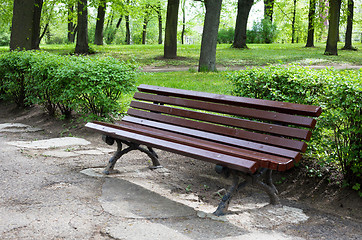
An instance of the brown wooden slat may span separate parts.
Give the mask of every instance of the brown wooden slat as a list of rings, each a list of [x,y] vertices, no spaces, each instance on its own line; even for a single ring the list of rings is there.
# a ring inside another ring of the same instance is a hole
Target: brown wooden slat
[[[284,147],[304,152],[307,146],[304,142],[299,141],[285,138],[274,136],[258,133],[246,131],[244,130],[215,125],[207,123],[193,121],[186,127],[197,128],[201,129],[199,130],[204,130],[221,134],[232,136],[239,138],[258,142],[281,147]],[[199,120],[205,120],[205,114],[200,112],[191,111],[183,109],[179,109],[143,102],[131,101],[131,107],[147,110],[154,112],[158,112],[167,114],[177,116]],[[164,114],[156,117],[161,121],[160,117],[166,117]],[[178,118],[180,122],[179,125],[183,125],[181,124],[182,119]],[[130,114],[131,109],[127,112]],[[216,114],[213,118],[217,118]]]
[[[158,94],[167,96],[171,96],[205,101],[225,104],[245,107],[249,107],[258,109],[275,111],[280,112],[300,115],[317,117],[321,114],[322,110],[319,106],[306,105],[300,104],[291,103],[266,100],[232,96],[215,94],[209,93],[186,90],[170,88],[141,84],[138,88],[139,91],[144,92]]]
[[[136,123],[143,124],[149,126],[176,132],[180,132],[194,137],[206,139],[228,144],[247,149],[256,151],[280,156],[293,159],[297,162],[301,159],[301,155],[299,152],[267,145],[244,140],[233,137],[230,137],[213,133],[212,129],[209,131],[205,132],[203,128],[196,128],[201,125],[195,125],[195,122],[191,120],[183,119],[167,116],[163,116],[159,114],[132,109],[129,109],[129,115],[142,118],[144,119],[136,118],[131,119],[127,116],[122,119],[125,121],[131,121]]]
[[[310,128],[314,128],[317,120],[310,118],[306,117],[274,112],[267,111],[256,109],[252,109],[243,107],[233,106],[221,104],[199,101],[165,96],[162,96],[151,94],[137,92],[134,96],[135,99],[140,100],[155,102],[159,103],[172,105],[197,109],[211,111],[228,114],[251,118],[276,122],[287,124],[291,124]]]
[[[267,154],[263,154],[261,153],[255,154],[255,152],[223,144],[201,139],[188,136],[181,134],[168,131],[160,130],[156,128],[151,128],[146,126],[124,121],[114,124],[99,122],[93,122],[105,126],[106,126],[147,136],[182,144],[189,146],[220,153],[258,162],[260,167],[267,168],[274,170],[284,171],[291,168],[294,164],[292,159],[284,158]]]
[[[252,161],[227,155],[193,147],[163,140],[147,136],[105,126],[93,123],[87,123],[86,127],[103,133],[112,137],[119,139],[130,141],[152,147],[176,153],[181,154],[185,156],[196,158],[216,164],[219,164],[227,167],[245,172],[254,173],[259,167],[257,162]]]

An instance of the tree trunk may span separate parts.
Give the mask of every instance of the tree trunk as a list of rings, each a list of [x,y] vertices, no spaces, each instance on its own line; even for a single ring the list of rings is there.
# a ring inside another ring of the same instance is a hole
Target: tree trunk
[[[147,32],[148,16],[145,16],[144,19],[142,34],[142,44],[145,45],[146,43]]]
[[[177,56],[177,26],[178,20],[179,0],[168,0],[167,10],[166,23],[165,35],[164,50],[164,58],[176,58]]]
[[[329,7],[330,5],[329,12],[329,24],[327,42],[325,51],[324,55],[338,55],[337,45],[339,29],[339,18],[340,14],[341,0],[329,0]]]
[[[290,42],[294,43],[295,39],[295,31],[296,25],[295,27],[296,19],[296,8],[297,0],[294,0],[293,3],[294,4],[293,9],[292,27],[292,41]]]
[[[78,5],[77,11],[78,15],[78,24],[77,39],[76,43],[75,52],[77,54],[88,54],[89,52],[88,39],[88,17],[87,4],[87,0],[79,0]]]
[[[73,4],[72,4],[68,6],[68,37],[68,42],[73,43],[74,43],[75,39],[76,30],[76,26],[73,22],[73,18],[74,8]]]
[[[314,32],[315,26],[314,28],[314,23],[316,8],[316,0],[310,0],[310,3],[308,17],[308,33],[307,42],[305,47],[314,47]]]
[[[129,15],[127,15],[125,16],[126,26],[126,39],[125,41],[127,45],[130,45],[131,43],[130,26]]]
[[[106,7],[106,0],[101,0],[99,4],[97,16],[96,26],[95,31],[95,35],[94,44],[99,45],[103,45],[103,35],[104,23]]]
[[[159,2],[157,7],[158,23],[158,28],[159,32],[158,37],[158,44],[162,44],[163,39],[162,36],[162,31],[163,33],[162,26],[162,12],[161,3]]]
[[[120,16],[120,17],[116,25],[116,29],[118,29],[119,28],[123,18],[123,16]]]
[[[348,8],[347,15],[348,13],[347,20],[347,25],[345,37],[345,46],[341,49],[346,50],[358,50],[352,46],[352,33],[353,23],[354,5],[354,1],[352,0],[348,0]]]
[[[185,29],[186,25],[186,11],[185,6],[186,0],[180,0],[182,1],[181,5],[182,15],[182,24],[181,39],[181,43],[184,44]]]
[[[40,24],[42,8],[43,4],[43,0],[35,0],[35,4],[33,22],[33,27],[32,32],[33,30],[32,36],[33,34],[32,43],[32,49],[39,49],[40,39]]]
[[[235,48],[247,48],[246,41],[247,37],[246,32],[247,34],[247,24],[250,11],[253,4],[254,0],[238,0],[238,9],[236,23],[235,30],[234,41],[232,46]]]
[[[29,0],[25,1],[21,0],[14,0],[13,10],[12,27],[11,33],[10,44],[10,50],[14,50],[18,49],[23,50],[29,50],[34,48],[39,38],[40,25],[39,27],[40,20],[39,3],[43,1],[35,0]]]
[[[274,0],[264,0],[264,19],[269,19],[272,23],[273,17],[273,12]]]
[[[220,14],[221,10],[222,0],[205,0],[204,3],[205,3],[206,11],[203,30],[200,55],[198,72],[208,71],[216,71],[216,52],[218,31],[220,19]]]

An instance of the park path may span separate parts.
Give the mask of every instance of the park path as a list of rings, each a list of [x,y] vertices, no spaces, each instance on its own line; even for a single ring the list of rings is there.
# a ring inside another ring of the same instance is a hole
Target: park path
[[[0,239],[133,239],[137,240],[160,239],[173,239],[177,240],[202,239],[234,240],[241,239],[278,239],[282,240],[295,239],[358,239],[362,234],[361,223],[322,212],[295,202],[283,201],[283,206],[276,207],[267,205],[267,198],[257,192],[243,199],[241,206],[233,206],[229,215],[222,217],[214,217],[210,213],[216,208],[198,200],[191,194],[172,194],[169,188],[161,183],[151,180],[157,175],[165,178],[173,173],[166,168],[151,171],[145,165],[135,164],[129,166],[119,167],[120,174],[107,177],[101,174],[101,168],[115,149],[105,147],[101,141],[88,136],[55,138],[47,132],[35,126],[26,125],[15,122],[5,122],[0,118],[0,190],[1,194],[0,205]],[[144,155],[136,152],[128,155],[129,162],[147,161]],[[178,155],[167,155],[178,161]]]

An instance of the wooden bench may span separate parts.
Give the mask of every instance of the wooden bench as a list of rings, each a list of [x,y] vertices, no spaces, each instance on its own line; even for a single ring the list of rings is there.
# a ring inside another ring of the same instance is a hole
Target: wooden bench
[[[158,157],[153,148],[161,149],[216,164],[216,172],[233,177],[233,183],[223,198],[214,215],[225,215],[232,196],[242,187],[248,184],[253,184],[265,191],[269,195],[271,204],[278,204],[277,191],[271,180],[272,170],[285,171],[293,167],[302,157],[301,153],[305,152],[307,147],[305,141],[309,141],[312,134],[310,130],[315,127],[316,120],[312,118],[321,115],[321,107],[313,106],[215,94],[147,85],[140,85],[129,108],[127,116],[123,117],[122,121],[113,124],[95,121],[91,123],[87,123],[85,127],[101,132],[106,143],[111,145],[116,141],[118,149],[103,172],[108,175],[113,172],[116,161],[124,154],[134,150],[139,150],[147,154],[152,160],[154,168],[161,167]],[[121,144],[125,144],[128,148],[123,149]]]

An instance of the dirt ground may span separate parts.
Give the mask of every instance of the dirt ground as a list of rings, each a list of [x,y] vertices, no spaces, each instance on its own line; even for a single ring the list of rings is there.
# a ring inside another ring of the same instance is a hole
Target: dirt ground
[[[339,187],[336,183],[336,177],[332,177],[332,181],[325,178],[309,177],[303,163],[302,165],[284,173],[274,173],[274,179],[283,205],[300,207],[311,218],[302,224],[275,226],[268,229],[274,229],[295,236],[307,239],[362,239],[362,200],[355,191]],[[172,154],[165,152],[160,152],[160,162],[167,170],[168,174],[152,174],[147,181],[155,182],[170,190],[170,196],[188,195],[195,204],[202,203],[209,206],[216,207],[220,200],[219,195],[214,193],[228,186],[228,181],[221,178],[215,172],[212,164],[180,156],[176,157],[179,161],[175,162]],[[55,137],[74,136],[83,138],[102,147],[106,146],[100,139],[100,135],[83,128],[85,123],[78,119],[64,120],[49,117],[40,107],[36,106],[25,109],[18,109],[12,104],[0,102],[0,123],[11,122],[22,123],[45,129],[38,137],[50,138]],[[231,205],[236,206],[252,195],[257,195],[262,200],[266,199],[265,194],[252,188],[246,188],[233,199]],[[72,170],[77,172],[90,167],[104,167],[108,156],[103,156],[90,165],[75,164],[71,166]],[[151,164],[142,159],[124,158],[118,161],[116,167],[126,166],[128,167]],[[10,138],[22,138],[21,135],[14,135]],[[308,164],[308,160],[304,160],[304,164]],[[104,239],[109,239],[101,234]]]

